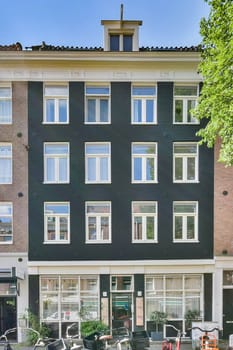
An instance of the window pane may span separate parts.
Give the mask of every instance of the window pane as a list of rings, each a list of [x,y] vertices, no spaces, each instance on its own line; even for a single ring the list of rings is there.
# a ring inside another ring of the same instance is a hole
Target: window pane
[[[196,203],[175,203],[174,206],[174,211],[177,213],[195,213],[196,211]]]
[[[154,158],[149,158],[147,159],[146,160],[146,180],[154,180]]]
[[[45,204],[45,211],[46,215],[47,213],[64,214],[68,214],[69,212],[69,205],[67,204],[56,204],[52,203],[50,204]]]
[[[149,123],[154,121],[154,101],[152,100],[146,100],[146,122],[148,122]]]
[[[101,99],[100,102],[100,121],[103,122],[108,122],[108,100]]]
[[[133,119],[134,117],[133,121],[136,122],[142,122],[142,101],[140,100],[134,100],[133,103],[134,108],[133,112],[134,114]]]
[[[66,217],[61,217],[59,218],[60,222],[60,240],[67,240],[68,236],[68,218]]]
[[[12,104],[10,100],[0,100],[0,123],[10,123],[12,120]]]
[[[87,121],[90,122],[95,122],[96,120],[96,100],[94,99],[88,99],[87,104]]]
[[[140,216],[136,216],[138,217],[134,217],[134,238],[135,240],[140,239],[142,239],[142,217]]]
[[[66,122],[67,120],[67,100],[63,99],[60,99],[59,102],[59,122]]]
[[[87,213],[110,213],[110,204],[104,203],[94,203],[92,204],[88,204],[87,207]]]
[[[97,227],[96,226],[96,218],[94,217],[88,217],[88,239],[91,240],[96,240],[97,237],[96,232]]]
[[[195,180],[195,158],[193,157],[189,157],[187,160],[187,179],[190,180]]]
[[[62,181],[67,181],[68,176],[67,175],[67,158],[60,158],[59,161],[59,180]]]
[[[182,239],[182,217],[180,216],[176,216],[175,219],[175,239]]]
[[[146,234],[147,232],[146,237],[148,239],[154,239],[154,217],[147,217],[147,221]]]
[[[187,219],[187,239],[194,239],[195,237],[195,231],[194,227],[195,223],[194,219],[196,219],[192,216],[188,216]]]
[[[9,87],[0,87],[0,98],[11,97],[11,88]]]
[[[183,101],[181,100],[175,100],[175,122],[182,122],[183,120]]]
[[[109,154],[109,145],[107,144],[101,144],[95,143],[97,144],[87,144],[86,147],[86,153],[89,154]]]
[[[52,216],[48,216],[47,219],[47,236],[48,240],[55,240],[56,238],[56,218]]]
[[[120,39],[119,35],[110,35],[110,51],[119,51],[119,37]]]
[[[46,163],[46,168],[47,172],[46,175],[46,179],[44,180],[49,181],[55,181],[55,159],[53,158],[47,158]]]
[[[176,153],[180,153],[187,154],[192,153],[192,154],[197,152],[197,145],[195,144],[174,144],[174,152]]]
[[[152,203],[141,203],[137,202],[139,203],[133,203],[133,213],[155,213],[156,211],[156,204]]]
[[[133,154],[155,154],[156,150],[156,145],[154,144],[134,144],[133,147]]]
[[[187,115],[187,121],[190,122],[197,122],[197,119],[193,116],[192,115],[191,110],[193,110],[195,108],[196,104],[196,100],[188,100],[187,107],[188,108]]]
[[[45,96],[68,96],[68,87],[64,85],[59,86],[53,85],[55,86],[51,85],[47,85],[46,87],[45,85]]]
[[[123,35],[123,51],[132,51],[132,35]]]
[[[101,217],[101,239],[106,240],[110,239],[109,238],[109,218],[107,217]]]
[[[100,180],[103,181],[107,181],[109,179],[108,170],[108,159],[107,157],[105,158],[101,158],[100,161]]]
[[[140,158],[134,158],[134,180],[142,180],[142,159]]]
[[[54,122],[55,120],[55,103],[54,99],[50,99],[46,100],[46,121],[49,122]]]
[[[68,154],[68,145],[66,144],[46,144],[45,147],[45,153],[48,154]]]
[[[0,157],[0,183],[4,184],[5,183],[11,183],[12,181],[12,175],[11,177],[12,171],[12,160],[10,159],[1,159]]]
[[[182,180],[183,178],[183,162],[182,158],[180,158],[176,157],[175,160],[175,180]]]
[[[86,94],[95,95],[109,95],[109,87],[107,86],[93,86],[95,85],[91,86],[90,85],[86,86]]]
[[[197,86],[175,86],[174,92],[176,96],[197,96]]]
[[[96,179],[96,159],[94,158],[88,158],[87,162],[88,166],[88,181],[95,181]]]
[[[156,94],[156,90],[155,86],[133,86],[133,87],[132,91],[133,95],[142,95],[146,96],[150,95],[152,96]]]

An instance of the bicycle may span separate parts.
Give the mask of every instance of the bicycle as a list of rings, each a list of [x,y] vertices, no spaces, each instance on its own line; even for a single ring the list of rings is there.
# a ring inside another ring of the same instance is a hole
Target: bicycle
[[[175,342],[175,348],[176,350],[180,350],[181,346],[181,338],[187,334],[180,331],[182,330],[177,329],[175,326],[167,324],[166,327],[170,327],[174,329],[177,333],[175,340],[173,339],[165,339],[162,343],[162,350],[172,350],[173,345]]]
[[[197,326],[193,327],[189,330],[195,330],[195,329],[199,330],[203,333],[204,333],[203,335],[199,337],[200,343],[200,350],[219,350],[218,345],[217,337],[216,336],[213,332],[217,331],[218,332],[221,330],[217,327],[207,330],[208,329],[203,329]]]
[[[17,331],[17,328],[13,328],[6,330],[0,337],[0,347],[3,347],[3,350],[13,350],[7,336],[8,334],[13,333]]]

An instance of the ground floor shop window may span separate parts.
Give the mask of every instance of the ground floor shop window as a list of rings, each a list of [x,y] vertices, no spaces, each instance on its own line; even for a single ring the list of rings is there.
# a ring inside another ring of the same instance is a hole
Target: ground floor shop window
[[[85,276],[41,276],[40,281],[40,317],[42,322],[47,324],[51,330],[52,336],[57,337],[64,337],[68,326],[73,323],[77,323],[77,329],[79,333],[80,331],[81,322],[87,320],[95,320],[99,319],[99,281],[97,276],[92,276],[89,275]]]
[[[152,328],[153,324],[151,324],[151,314],[155,311],[165,312],[167,314],[168,324],[172,324],[183,331],[185,331],[187,322],[186,317],[187,313],[191,311],[196,311],[196,315],[203,316],[203,275],[194,274],[169,274],[167,275],[162,275],[146,276],[145,279],[146,312],[146,317],[148,328]]]

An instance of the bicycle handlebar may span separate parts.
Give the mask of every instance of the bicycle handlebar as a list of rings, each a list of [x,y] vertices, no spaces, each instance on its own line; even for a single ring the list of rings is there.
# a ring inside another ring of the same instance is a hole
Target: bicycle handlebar
[[[202,332],[203,332],[207,333],[215,331],[215,330],[219,331],[221,330],[217,327],[215,327],[211,329],[206,330],[201,328],[197,326],[190,328],[190,330],[197,329],[198,329]]]

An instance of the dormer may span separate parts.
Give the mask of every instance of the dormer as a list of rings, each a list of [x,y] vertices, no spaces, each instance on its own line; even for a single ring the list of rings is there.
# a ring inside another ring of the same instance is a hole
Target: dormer
[[[123,7],[121,7],[121,20],[102,20],[101,23],[104,27],[104,51],[127,51],[125,52],[134,51],[139,51],[139,26],[142,25],[142,21],[138,20],[123,20]]]

